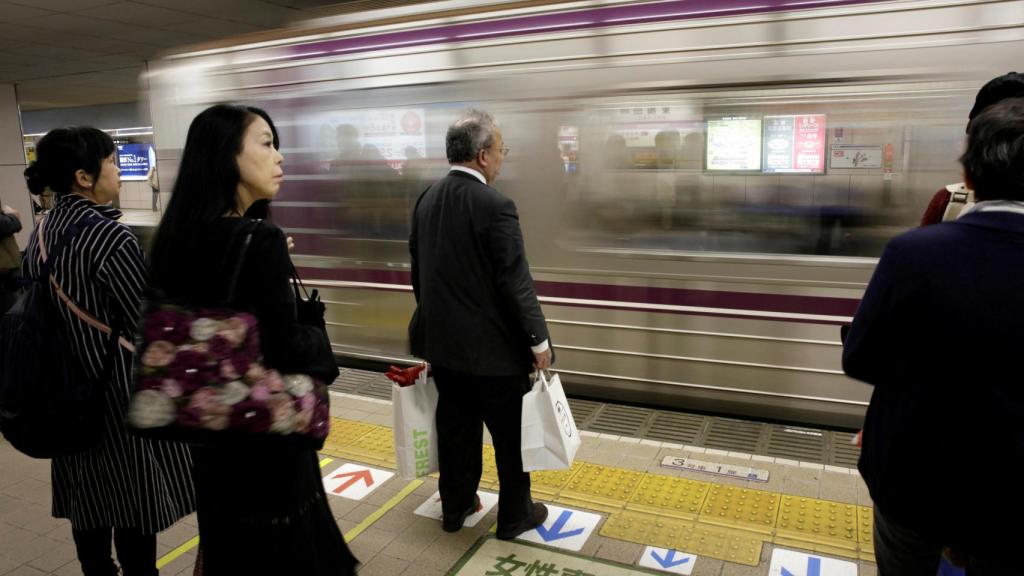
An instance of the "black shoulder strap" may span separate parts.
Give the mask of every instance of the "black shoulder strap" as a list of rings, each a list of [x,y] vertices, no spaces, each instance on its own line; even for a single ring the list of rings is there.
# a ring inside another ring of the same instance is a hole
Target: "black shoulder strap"
[[[46,282],[52,270],[52,264],[65,246],[70,245],[72,240],[78,235],[93,225],[99,222],[99,218],[91,214],[86,214],[83,218],[69,225],[65,231],[57,236],[57,240],[51,248],[46,250],[47,257],[43,258],[38,280]],[[50,216],[46,216],[41,223],[39,230],[36,232],[45,237],[45,225]],[[37,241],[45,247],[45,238],[42,237]]]
[[[242,236],[236,255],[231,276],[230,276],[223,304],[228,306],[234,299],[235,291],[238,279],[253,236],[254,232],[263,221],[258,219],[253,219],[250,223],[239,226],[240,231],[236,233],[236,236]],[[228,249],[226,258],[234,252]]]

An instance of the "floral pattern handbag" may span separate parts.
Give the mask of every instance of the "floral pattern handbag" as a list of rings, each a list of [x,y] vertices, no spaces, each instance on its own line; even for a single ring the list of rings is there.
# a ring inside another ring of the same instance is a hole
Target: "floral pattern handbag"
[[[329,431],[329,398],[325,384],[307,374],[281,374],[262,365],[258,322],[253,314],[228,308],[196,308],[153,296],[147,303],[136,349],[135,386],[128,412],[128,424],[145,435],[163,439],[201,443],[220,443],[232,437],[257,435],[287,437],[320,449]],[[255,226],[246,233],[229,285],[226,302],[232,301],[241,266]]]

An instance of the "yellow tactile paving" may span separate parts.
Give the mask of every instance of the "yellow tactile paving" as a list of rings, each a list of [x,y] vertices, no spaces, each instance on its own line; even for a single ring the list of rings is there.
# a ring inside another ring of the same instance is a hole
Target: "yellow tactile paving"
[[[677,519],[625,510],[621,512],[611,514],[600,530],[602,536],[659,547],[680,550],[699,555],[754,566],[759,565],[762,545],[762,538],[754,534]]]
[[[856,551],[858,540],[858,511],[855,505],[787,495],[782,495],[775,531],[777,536],[805,541],[810,543]]]
[[[574,462],[572,466],[567,470],[545,471],[530,472],[531,490],[532,493],[550,498],[555,497],[570,481],[573,476],[578,473],[584,464],[580,462]]]
[[[646,474],[640,483],[627,504],[627,509],[691,520],[696,520],[701,511],[702,505],[712,485],[712,483],[655,474]]]
[[[780,494],[778,493],[716,484],[712,484],[700,512],[699,521],[706,523],[770,534],[774,529],[779,508]]]
[[[372,464],[383,465],[391,467],[396,467],[393,432],[391,428],[379,426],[345,446],[341,447],[342,451],[356,459]]]
[[[480,484],[480,489],[487,489],[496,490],[499,485],[495,453],[493,446],[484,444],[483,448],[482,467],[482,472]]]
[[[531,472],[532,490],[536,495],[564,504],[610,512],[600,532],[603,536],[660,547],[681,550],[708,557],[754,566],[759,564],[762,542],[813,551],[821,554],[874,562],[872,508],[676,477],[605,466],[577,461],[569,470]],[[331,430],[322,453],[395,468],[393,434],[391,428],[333,417]],[[483,469],[480,488],[498,490],[498,478],[493,446],[485,445],[482,453]]]
[[[556,501],[562,503],[600,510],[613,511],[623,508],[646,473],[636,471],[587,463],[583,463],[561,491]]]
[[[874,551],[873,544],[873,507],[857,506],[857,535],[859,546],[861,552],[867,552],[873,556]]]
[[[344,450],[344,448],[379,427],[374,425],[348,420],[337,418],[332,418],[330,431],[321,452],[327,454],[338,456],[338,452]]]

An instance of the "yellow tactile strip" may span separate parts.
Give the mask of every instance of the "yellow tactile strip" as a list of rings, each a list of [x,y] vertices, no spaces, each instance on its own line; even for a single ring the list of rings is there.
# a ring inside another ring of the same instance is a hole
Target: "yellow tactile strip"
[[[571,468],[564,470],[531,472],[531,492],[554,499],[578,472],[583,468],[584,464],[580,462],[574,462]]]
[[[375,427],[375,429],[360,437],[342,448],[346,454],[358,460],[373,464],[388,466],[392,468],[396,467],[393,432],[391,428],[383,427]]]
[[[600,510],[611,511],[623,509],[646,473],[631,470],[587,463],[582,463],[576,473],[572,475],[568,482],[560,491],[556,501],[560,503],[573,504]]]
[[[702,506],[699,518],[701,522],[731,527],[769,534],[773,531],[775,527],[781,494],[777,493],[724,485],[713,484]]]
[[[857,534],[860,553],[860,559],[874,562],[873,531],[873,510],[871,507],[857,506],[857,512],[858,530]]]
[[[339,456],[338,452],[344,451],[347,446],[374,430],[382,427],[354,421],[332,418],[331,428],[323,448],[320,452],[334,456]]]
[[[647,473],[577,461],[569,470],[531,473],[533,492],[545,500],[610,513],[601,531],[602,535],[623,540],[679,550],[743,564],[758,565],[762,541],[826,554],[874,562],[872,508],[651,473]],[[335,418],[322,453],[395,468],[392,430],[388,427]],[[498,480],[493,447],[484,445],[481,489],[497,490]]]
[[[627,504],[627,509],[683,519],[696,520],[701,511],[702,506],[712,486],[711,483],[669,476],[646,474],[640,483]]]
[[[812,544],[834,547],[856,551],[858,544],[858,515],[857,506],[823,500],[783,495],[775,529],[777,536],[808,542]]]
[[[626,510],[612,514],[602,527],[600,534],[604,536],[653,546],[683,551],[694,554],[754,566],[759,565],[763,539],[752,534],[685,520],[671,518]]]

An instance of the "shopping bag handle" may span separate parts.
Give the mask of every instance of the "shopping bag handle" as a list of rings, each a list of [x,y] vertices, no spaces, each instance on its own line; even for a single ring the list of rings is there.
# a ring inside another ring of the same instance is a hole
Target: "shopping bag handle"
[[[542,384],[543,390],[549,387],[552,377],[550,371],[545,369],[546,370],[534,370],[532,380],[535,384],[539,380]]]

